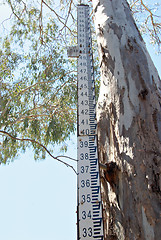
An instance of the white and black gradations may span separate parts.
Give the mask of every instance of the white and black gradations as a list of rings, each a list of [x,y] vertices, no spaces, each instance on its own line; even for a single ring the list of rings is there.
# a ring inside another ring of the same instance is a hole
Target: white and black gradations
[[[102,205],[100,187],[99,166],[97,150],[97,132],[96,111],[95,90],[94,83],[93,62],[91,36],[90,23],[89,10],[89,6],[81,4],[82,5],[78,5],[78,47],[79,51],[78,62],[78,130],[78,198],[78,239],[85,240],[93,239],[100,240],[104,240],[103,227],[102,209]]]

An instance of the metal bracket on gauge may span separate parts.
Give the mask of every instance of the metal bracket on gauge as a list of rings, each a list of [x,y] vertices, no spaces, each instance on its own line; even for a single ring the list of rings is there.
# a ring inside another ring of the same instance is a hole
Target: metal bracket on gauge
[[[79,57],[79,50],[78,46],[71,46],[67,48],[67,53],[68,57],[77,58]]]

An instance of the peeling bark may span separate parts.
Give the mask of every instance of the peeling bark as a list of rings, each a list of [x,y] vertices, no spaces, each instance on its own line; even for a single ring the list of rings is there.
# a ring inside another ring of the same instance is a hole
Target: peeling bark
[[[160,239],[161,233],[161,210],[160,206],[161,194],[161,181],[160,177],[161,167],[160,163],[161,159],[161,81],[146,48],[145,44],[137,28],[130,11],[128,4],[125,0],[93,0],[93,6],[95,14],[95,22],[100,60],[101,76],[101,85],[97,108],[98,131],[99,151],[99,161],[105,164],[112,162],[118,167],[116,184],[114,188],[110,183],[109,175],[101,170],[102,195],[103,203],[104,222],[105,240],[111,239],[128,240],[139,239],[147,240]]]

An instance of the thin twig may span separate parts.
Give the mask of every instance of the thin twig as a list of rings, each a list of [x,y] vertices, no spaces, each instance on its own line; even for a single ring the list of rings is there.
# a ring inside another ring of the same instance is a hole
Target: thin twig
[[[133,2],[130,7],[133,8],[134,6],[139,0],[137,0]]]
[[[62,31],[66,25],[70,14],[73,0],[71,0],[70,3],[68,13],[63,27],[60,31]]]
[[[1,24],[5,30],[4,23],[4,22],[10,20],[13,14],[12,12],[10,15],[11,16],[7,18],[2,21]]]
[[[15,13],[13,5],[12,6],[11,1],[9,1],[9,4],[13,13],[18,20],[21,21],[21,20],[17,14]]]
[[[43,17],[43,1],[41,0],[41,5],[40,16],[39,21],[40,35],[40,41],[42,45],[43,43],[43,19],[42,21]]]
[[[78,160],[64,155],[60,155],[56,157],[59,158],[61,157],[62,159],[62,157],[67,158],[74,161],[78,162]]]
[[[63,28],[65,27],[69,30],[72,35],[73,35],[72,31],[71,30],[61,19],[64,19],[62,17],[57,14],[55,10],[48,5],[44,0],[41,1],[45,4],[43,5],[46,5],[53,13],[54,11],[54,13],[57,17],[60,23],[63,24],[64,27]]]

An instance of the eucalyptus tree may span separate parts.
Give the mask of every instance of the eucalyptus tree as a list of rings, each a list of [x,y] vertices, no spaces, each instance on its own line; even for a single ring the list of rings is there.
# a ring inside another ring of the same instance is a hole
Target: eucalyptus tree
[[[157,71],[148,53],[143,39],[133,19],[129,6],[125,0],[115,0],[111,1],[97,0],[93,0],[93,6],[95,14],[95,23],[100,62],[101,80],[100,91],[97,106],[99,161],[104,163],[108,167],[106,172],[101,171],[102,177],[102,193],[103,195],[105,239],[145,239],[150,240],[155,239],[159,239],[161,234],[160,226],[161,222],[160,213],[161,181],[160,180],[161,167],[161,81]],[[160,33],[160,24],[155,24],[159,28],[154,30],[154,35]],[[153,27],[155,28],[155,25],[150,14]],[[157,36],[156,40],[160,45],[160,40]],[[143,3],[143,1],[134,1],[139,2]]]

